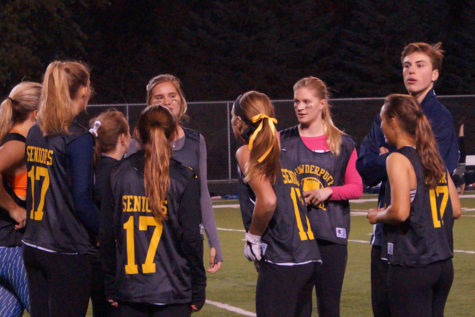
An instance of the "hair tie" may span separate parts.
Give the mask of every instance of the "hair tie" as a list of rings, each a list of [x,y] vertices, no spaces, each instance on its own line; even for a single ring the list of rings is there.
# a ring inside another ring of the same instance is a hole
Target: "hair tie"
[[[89,132],[95,136],[96,137],[98,137],[98,133],[97,132],[98,130],[101,126],[101,122],[97,120],[93,123],[93,125],[91,129],[89,129]]]
[[[254,123],[260,122],[257,128],[250,137],[249,139],[249,143],[248,145],[250,150],[252,150],[254,141],[260,131],[262,130],[264,119],[267,119],[267,122],[274,136],[276,135],[276,129],[274,124],[277,124],[278,122],[276,118],[270,117],[266,115],[261,113],[261,114],[256,115],[251,118],[251,122]],[[257,161],[260,163],[268,156],[270,152],[273,148],[274,144],[272,143],[268,149],[266,151]]]
[[[9,97],[6,98],[9,99],[12,103],[16,102],[13,98]]]

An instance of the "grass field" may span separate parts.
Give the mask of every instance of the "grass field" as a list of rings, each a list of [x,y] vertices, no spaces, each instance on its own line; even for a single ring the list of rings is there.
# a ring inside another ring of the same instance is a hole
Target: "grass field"
[[[215,211],[215,216],[225,260],[220,271],[215,274],[208,274],[207,298],[208,302],[201,311],[192,315],[197,317],[202,316],[255,316],[255,309],[254,298],[257,275],[253,265],[245,259],[242,253],[243,243],[242,224],[237,200],[214,201]],[[341,304],[341,316],[371,316],[370,297],[370,246],[368,242],[373,228],[367,221],[366,217],[357,214],[375,206],[377,202],[372,202],[360,202],[351,204],[351,209],[353,213],[351,226],[348,261],[344,283]],[[475,303],[474,299],[475,291],[475,194],[462,199],[463,217],[456,221],[454,232],[455,248],[456,252],[454,258],[455,278],[446,307],[445,315],[454,317],[475,316]],[[315,298],[312,316],[317,316]],[[365,195],[363,199],[376,199],[374,195]],[[205,254],[209,253],[206,247]]]

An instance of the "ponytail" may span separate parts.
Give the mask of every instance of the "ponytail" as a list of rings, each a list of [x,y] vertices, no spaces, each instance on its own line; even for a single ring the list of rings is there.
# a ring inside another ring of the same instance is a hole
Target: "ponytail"
[[[121,112],[113,108],[103,112],[96,117],[90,120],[89,126],[90,126],[89,132],[95,137],[94,158],[94,162],[97,163],[101,157],[102,153],[106,153],[115,150],[119,136],[122,134],[129,135],[129,126],[127,120],[122,112]]]
[[[167,219],[166,211],[163,206],[165,202],[170,182],[169,168],[172,152],[170,141],[174,135],[176,128],[176,122],[169,110],[162,106],[148,106],[142,113],[137,124],[138,131],[145,150],[144,186],[146,194],[149,199],[149,206],[155,218],[159,220]]]
[[[150,139],[149,143],[145,144],[145,166],[144,173],[145,189],[146,193],[149,198],[149,205],[155,217],[160,220],[167,219],[166,212],[162,209],[162,205],[166,198],[170,180],[169,175],[169,167],[172,150],[163,130],[158,127],[153,127],[150,131]]]
[[[10,130],[15,124],[24,122],[28,117],[31,112],[37,110],[40,98],[41,90],[41,84],[34,82],[25,81],[20,83],[13,88],[7,98],[0,104],[0,142]]]
[[[268,116],[260,114],[250,119],[255,123],[259,123],[258,127],[252,135],[249,140],[250,158],[245,168],[246,178],[243,180],[247,182],[251,179],[255,179],[258,175],[266,175],[271,182],[271,183],[275,183],[280,167],[279,161],[280,153],[280,145],[274,123],[277,123],[277,120]]]
[[[445,172],[444,166],[445,166],[444,162],[440,156],[436,141],[429,123],[426,117],[421,111],[417,119],[417,124],[415,133],[416,141],[416,147],[424,169],[424,174],[425,182],[430,188],[434,188],[442,178]]]
[[[339,129],[335,126],[331,117],[330,105],[327,101],[322,111],[322,119],[326,137],[327,137],[327,144],[330,150],[334,155],[338,156],[341,149],[341,145],[342,135],[344,132]]]
[[[265,94],[255,91],[250,91],[240,96],[239,96],[234,104],[234,110],[236,115],[240,116],[242,120],[248,124],[252,133],[248,140],[248,144],[250,151],[250,157],[245,167],[244,175],[245,173],[244,181],[248,182],[252,179],[256,179],[261,176],[265,176],[274,185],[280,172],[280,144],[275,126],[273,125],[278,122],[274,117],[274,108],[270,100]],[[247,136],[242,136],[245,140]]]
[[[432,129],[428,121],[416,99],[412,96],[400,94],[393,94],[386,97],[381,115],[387,118],[396,118],[398,121],[402,130],[403,130],[415,139],[417,152],[420,158],[424,171],[424,179],[427,186],[434,188],[442,178],[445,172],[445,165],[440,155]]]
[[[77,62],[70,62],[54,61],[48,65],[47,69],[44,76],[43,86],[38,115],[38,123],[42,132],[46,135],[50,135],[68,133],[69,127],[74,119],[74,115],[71,108],[72,102],[81,86],[88,86],[89,82],[89,72],[87,68],[84,64]]]
[[[13,126],[13,122],[12,118],[13,114],[13,101],[11,98],[7,98],[1,103],[0,110],[0,141],[3,140],[3,139]]]

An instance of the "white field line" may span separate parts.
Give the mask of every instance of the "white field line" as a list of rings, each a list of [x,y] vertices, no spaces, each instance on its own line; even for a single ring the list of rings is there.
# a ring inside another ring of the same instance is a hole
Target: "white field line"
[[[246,231],[242,229],[237,229],[223,228],[217,227],[217,230],[221,231],[234,232],[239,232],[243,233]],[[471,254],[475,254],[475,251],[467,250],[454,250],[455,253],[462,253]],[[369,241],[363,240],[351,240],[350,238],[349,242],[360,243],[365,244],[369,244]]]
[[[256,313],[250,312],[240,308],[227,304],[214,301],[206,299],[206,304],[209,304],[225,310],[229,311],[245,316],[251,316],[255,317],[256,315]]]
[[[369,198],[367,199],[360,199],[350,200],[350,203],[358,204],[359,203],[373,202],[377,202],[377,198]],[[217,209],[224,208],[239,208],[239,204],[223,204],[221,205],[213,205],[213,208]],[[467,198],[475,198],[475,194],[470,194],[472,195],[462,195],[458,196],[462,199]]]

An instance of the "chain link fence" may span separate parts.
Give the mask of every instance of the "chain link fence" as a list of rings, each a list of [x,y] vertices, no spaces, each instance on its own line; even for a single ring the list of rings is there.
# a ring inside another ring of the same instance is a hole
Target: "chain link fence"
[[[233,184],[236,178],[236,162],[234,154],[238,144],[235,141],[230,122],[233,101],[204,101],[200,102],[188,102],[187,121],[184,126],[200,131],[207,141],[208,159],[208,177],[210,184],[210,192],[216,192],[229,191],[227,184]],[[359,146],[362,140],[370,130],[374,117],[379,114],[384,98],[339,98],[330,100],[333,120],[336,126],[352,136]],[[457,129],[462,120],[465,124],[465,132],[466,154],[475,154],[475,136],[473,122],[475,115],[475,95],[460,95],[456,96],[438,96],[439,100],[449,109],[454,118],[454,125]],[[90,105],[88,109],[89,115],[94,116],[107,109],[113,107],[125,114],[131,126],[135,125],[140,113],[144,108],[145,104],[103,104],[101,105]],[[273,100],[278,121],[277,128],[280,130],[295,125],[297,121],[294,112],[292,100]]]

